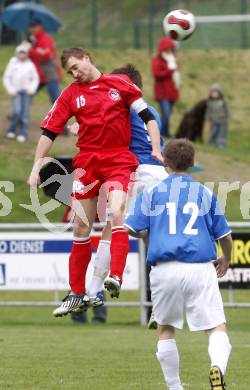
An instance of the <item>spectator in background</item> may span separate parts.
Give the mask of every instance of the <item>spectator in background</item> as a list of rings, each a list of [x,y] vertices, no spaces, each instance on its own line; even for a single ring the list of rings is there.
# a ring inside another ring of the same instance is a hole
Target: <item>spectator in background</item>
[[[210,122],[211,126],[211,133],[209,143],[216,146],[221,148],[225,147],[226,143],[228,130],[229,110],[227,101],[225,100],[223,92],[218,84],[213,84],[210,90],[210,93],[207,102],[206,119]]]
[[[28,48],[24,45],[19,45],[16,49],[16,55],[10,59],[3,76],[3,84],[9,94],[12,98],[12,113],[10,117],[10,124],[7,130],[6,137],[10,139],[17,139],[18,142],[24,142],[27,140],[29,123],[29,116],[32,99],[32,95],[34,95],[39,84],[39,77],[36,69],[32,61],[28,57]],[[17,135],[17,129],[19,126],[19,131]]]
[[[30,47],[29,54],[30,58],[34,63],[37,69],[39,75],[40,81],[39,86],[37,92],[44,87],[46,87],[48,92],[49,97],[52,104],[56,101],[60,94],[60,90],[59,83],[61,79],[62,75],[61,66],[59,61],[57,57],[56,45],[54,40],[44,29],[41,23],[38,19],[34,19],[29,23],[30,31],[28,34],[27,39],[24,43]],[[65,126],[64,134],[67,134],[67,126]]]
[[[55,43],[53,39],[44,29],[40,21],[35,18],[30,24],[30,33],[28,37],[28,41],[30,42],[31,46],[29,53],[30,58],[34,63],[36,67],[39,74],[40,79],[39,90],[45,86],[47,87],[48,93],[52,104],[58,97],[60,93],[59,84],[61,77],[61,69],[57,59],[56,47]]]
[[[178,100],[179,96],[180,79],[180,75],[176,61],[175,50],[175,42],[171,38],[167,37],[162,37],[158,44],[158,52],[156,56],[152,59],[152,74],[154,78],[154,91],[155,99],[159,104],[161,112],[161,118],[162,124],[161,131],[161,135],[170,139],[171,135],[169,129],[169,121],[174,103]]]

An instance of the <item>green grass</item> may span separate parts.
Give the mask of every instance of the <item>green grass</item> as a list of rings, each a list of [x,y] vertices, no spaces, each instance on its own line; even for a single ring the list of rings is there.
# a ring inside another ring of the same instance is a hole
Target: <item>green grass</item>
[[[150,331],[139,325],[139,308],[108,308],[108,323],[103,325],[92,325],[88,324],[76,325],[71,322],[70,318],[54,319],[51,315],[51,308],[1,308],[0,339],[1,358],[0,371],[0,388],[4,390],[73,390],[108,390],[114,387],[118,390],[163,390],[165,387],[161,371],[155,356],[157,337],[156,331]],[[233,350],[226,378],[229,389],[242,390],[249,390],[248,364],[249,350],[249,309],[227,309],[228,328]],[[207,354],[207,337],[202,333],[190,332],[185,328],[183,332],[177,332],[177,340],[181,357],[181,377],[186,390],[207,390],[209,361]],[[18,299],[39,300],[52,299],[52,293],[31,293],[3,292],[3,299]],[[137,292],[123,292],[123,299],[135,299]],[[244,300],[248,297],[246,292],[236,292]]]

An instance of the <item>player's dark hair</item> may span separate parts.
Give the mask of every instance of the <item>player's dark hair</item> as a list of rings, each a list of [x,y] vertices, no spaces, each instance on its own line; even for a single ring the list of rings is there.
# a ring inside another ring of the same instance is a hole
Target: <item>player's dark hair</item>
[[[127,65],[117,68],[116,68],[110,73],[113,74],[126,74],[135,85],[142,89],[143,85],[141,73],[137,70],[135,66],[131,64],[127,64]]]
[[[89,53],[83,49],[81,48],[71,48],[67,49],[64,49],[61,56],[61,64],[64,69],[70,57],[74,57],[80,59],[81,59],[85,56],[88,56],[92,64],[92,59]]]
[[[170,140],[166,145],[164,149],[163,154],[166,163],[173,171],[178,172],[185,171],[194,165],[194,161],[195,151],[192,143],[188,140],[183,138],[184,139],[178,139]]]

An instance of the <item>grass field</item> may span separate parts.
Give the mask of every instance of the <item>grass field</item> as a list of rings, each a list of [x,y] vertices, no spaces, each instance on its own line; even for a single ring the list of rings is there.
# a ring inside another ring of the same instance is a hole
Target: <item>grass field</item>
[[[54,319],[51,315],[51,308],[1,308],[0,339],[0,388],[4,390],[85,390],[162,390],[166,388],[155,354],[157,339],[157,333],[139,325],[139,308],[108,308],[108,323],[101,325],[82,324],[77,326],[71,322],[70,318]],[[249,309],[231,309],[226,309],[229,332],[233,350],[226,377],[228,389],[243,390],[249,390],[249,352],[250,346],[249,331],[250,313]],[[208,375],[209,362],[207,354],[207,336],[202,333],[190,333],[186,329],[182,332],[177,332],[177,340],[181,356],[181,377],[186,390],[209,390]],[[17,299],[40,300],[52,299],[52,295],[40,293],[20,293],[2,292],[2,299],[11,300]],[[136,298],[137,292],[123,292],[122,297],[127,300]],[[237,292],[235,297],[238,301],[247,299],[249,292]]]

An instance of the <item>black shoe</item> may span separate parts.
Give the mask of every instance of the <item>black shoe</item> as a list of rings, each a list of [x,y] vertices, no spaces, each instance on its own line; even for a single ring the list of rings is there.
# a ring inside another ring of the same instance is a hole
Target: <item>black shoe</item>
[[[73,312],[71,313],[71,317],[72,321],[79,324],[88,323],[87,315],[86,312],[82,311],[83,312]]]
[[[148,322],[148,329],[152,330],[157,329],[157,323],[154,317],[154,314],[152,310],[150,318]]]
[[[105,318],[97,317],[93,317],[91,321],[92,324],[101,324],[106,323],[106,319]]]

